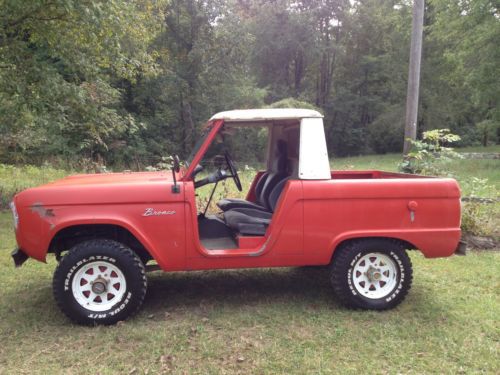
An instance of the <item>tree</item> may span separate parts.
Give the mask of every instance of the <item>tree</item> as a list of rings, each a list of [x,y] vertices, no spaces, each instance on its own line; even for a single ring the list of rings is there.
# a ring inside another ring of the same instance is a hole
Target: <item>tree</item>
[[[121,93],[111,84],[114,77],[132,79],[138,74],[151,69],[152,61],[143,43],[148,41],[149,29],[140,6],[147,6],[148,2],[134,3],[120,0],[104,1],[38,0],[28,2],[9,0],[3,3],[0,12],[0,114],[2,118],[0,125],[0,160],[13,161],[28,160],[36,155],[39,161],[55,154],[71,155],[75,152],[98,158],[111,147],[113,142],[135,126],[134,119],[121,109]]]
[[[408,79],[407,103],[406,107],[405,136],[403,153],[406,155],[410,152],[411,142],[416,140],[417,129],[418,107],[419,98],[420,76],[423,32],[424,12],[424,0],[414,0],[413,7],[412,34],[411,38],[409,70]]]
[[[139,169],[159,162],[163,156],[175,153],[186,156],[203,123],[214,113],[222,110],[279,105],[313,104],[324,114],[327,140],[331,152],[337,155],[369,153],[400,152],[404,128],[404,116],[411,24],[411,2],[404,0],[272,0],[31,0],[3,0],[0,9],[0,162],[59,163],[79,163],[83,160]],[[447,128],[461,136],[461,145],[498,142],[500,72],[498,6],[491,0],[427,0],[426,5],[419,113],[417,119],[419,132],[437,128]],[[231,140],[242,153],[252,153],[242,138]]]
[[[500,50],[497,45],[500,38],[499,20],[500,15],[497,2],[489,0],[465,1],[456,1],[432,0],[432,4],[435,9],[435,19],[431,27],[431,35],[440,44],[443,61],[447,68],[445,78],[449,82],[461,92],[470,93],[467,99],[469,103],[465,122],[461,123],[459,129],[453,129],[460,134],[466,129],[485,120],[500,122]]]

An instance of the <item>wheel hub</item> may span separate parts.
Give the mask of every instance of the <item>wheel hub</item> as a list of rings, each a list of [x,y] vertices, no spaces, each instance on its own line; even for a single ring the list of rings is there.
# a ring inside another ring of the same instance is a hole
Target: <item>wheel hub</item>
[[[72,281],[72,290],[75,300],[83,307],[88,310],[95,312],[100,312],[105,311],[115,306],[117,302],[121,301],[127,290],[127,285],[124,273],[114,264],[103,261],[97,261],[84,264],[75,274]]]
[[[382,276],[381,270],[377,268],[370,266],[370,267],[366,273],[366,275],[369,281],[374,282],[372,281],[377,281],[381,280]]]
[[[387,297],[394,289],[397,285],[398,275],[398,268],[394,260],[386,254],[379,252],[373,252],[362,255],[358,260],[353,267],[352,272],[352,278],[353,286],[358,293],[364,297],[372,299],[378,299]]]
[[[104,279],[100,277],[98,277],[95,281],[91,282],[92,286],[92,291],[96,294],[101,294],[107,291],[107,284],[108,282]]]

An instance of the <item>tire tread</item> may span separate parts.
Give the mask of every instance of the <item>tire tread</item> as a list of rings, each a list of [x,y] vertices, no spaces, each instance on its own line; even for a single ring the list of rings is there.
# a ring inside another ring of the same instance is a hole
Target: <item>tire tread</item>
[[[400,241],[384,239],[361,239],[346,243],[336,250],[330,266],[330,281],[334,292],[340,303],[349,308],[367,310],[387,310],[393,308],[402,302],[406,297],[411,287],[413,280],[413,276],[411,259],[407,254],[405,246]],[[367,246],[372,245],[374,241],[382,243],[391,246],[393,251],[397,251],[399,256],[403,258],[402,260],[406,265],[405,275],[406,279],[405,287],[400,292],[395,299],[384,305],[370,306],[361,302],[353,296],[351,292],[344,284],[347,270],[350,266],[352,254],[365,250]]]
[[[119,254],[128,258],[137,270],[139,270],[141,281],[141,286],[139,294],[139,299],[136,304],[135,308],[131,310],[128,316],[135,315],[141,307],[146,295],[147,287],[147,280],[145,267],[143,263],[137,255],[132,250],[121,243],[113,240],[105,239],[94,239],[79,243],[72,248],[61,260],[54,273],[52,286],[55,300],[57,305],[63,313],[78,324],[84,324],[88,325],[93,323],[87,319],[83,319],[73,316],[67,305],[64,301],[63,289],[58,286],[63,284],[66,276],[65,269],[78,261],[82,252],[89,251],[93,248],[100,247],[107,247],[113,251],[117,251]],[[116,324],[115,318],[102,322],[102,324]]]

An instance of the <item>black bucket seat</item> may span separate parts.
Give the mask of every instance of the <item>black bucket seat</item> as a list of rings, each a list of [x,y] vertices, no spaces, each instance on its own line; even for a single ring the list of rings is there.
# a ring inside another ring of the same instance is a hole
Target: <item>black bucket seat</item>
[[[249,209],[253,209],[267,212],[271,212],[272,208],[269,204],[269,196],[277,184],[285,178],[287,177],[287,145],[285,141],[279,140],[277,144],[277,154],[270,171],[264,173],[257,182],[255,188],[256,202],[251,202],[243,199],[227,198],[221,200],[217,202],[218,207],[223,211],[226,212],[230,210],[244,208]]]
[[[250,208],[234,208],[224,213],[224,218],[227,226],[242,235],[257,236],[263,236],[271,221],[273,213],[286,183],[291,177],[286,177],[278,182],[270,194],[268,200],[268,204],[271,210],[270,212],[263,211],[258,209]]]

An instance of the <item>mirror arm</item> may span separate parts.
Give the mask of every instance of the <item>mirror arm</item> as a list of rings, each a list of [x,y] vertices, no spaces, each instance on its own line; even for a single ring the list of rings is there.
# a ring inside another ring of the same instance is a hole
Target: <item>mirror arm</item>
[[[174,154],[172,157],[172,169],[173,181],[174,183],[172,187],[172,193],[176,194],[180,193],[180,185],[177,184],[176,176],[175,173],[179,173],[180,169],[180,163],[178,155]]]
[[[214,188],[213,188],[208,201],[207,204],[203,213],[203,216],[205,216],[210,204],[216,189],[219,181],[217,181],[214,186]]]
[[[172,193],[176,194],[180,193],[180,187],[177,183],[175,172],[175,167],[173,167],[172,170],[173,179],[174,183],[172,187]]]

